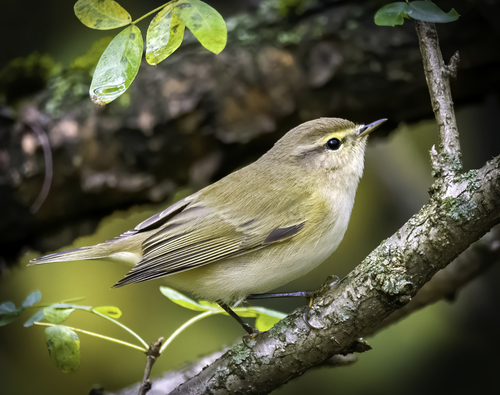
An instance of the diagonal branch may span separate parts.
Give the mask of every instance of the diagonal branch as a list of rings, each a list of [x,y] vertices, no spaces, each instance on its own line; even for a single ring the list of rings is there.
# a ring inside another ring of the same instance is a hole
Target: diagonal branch
[[[237,345],[199,374],[178,387],[173,393],[211,393],[215,391],[255,394],[267,393],[334,355],[349,353],[360,338],[369,333],[388,316],[409,302],[419,289],[438,271],[444,267],[493,226],[500,223],[500,157],[496,157],[481,169],[457,178],[443,190],[435,191],[429,203],[425,206],[392,236],[378,247],[342,281],[313,303],[308,326],[303,319],[304,309],[300,309],[280,322],[268,332],[258,337],[250,344]]]
[[[500,226],[496,226],[487,234],[477,242],[472,245],[448,266],[436,274],[429,282],[424,285],[409,303],[389,316],[370,332],[370,336],[389,326],[420,309],[442,299],[448,299],[458,292],[460,288],[481,274],[500,259]],[[169,393],[183,382],[198,374],[206,366],[212,363],[229,349],[216,352],[179,369],[166,372],[162,377],[154,380],[153,389],[158,392]],[[329,367],[346,366],[357,361],[356,355],[350,354],[345,356],[336,355],[317,367]],[[116,393],[122,395],[135,394],[139,384]]]
[[[500,157],[491,160],[483,168],[459,175],[462,168],[460,147],[449,82],[449,77],[459,57],[455,55],[452,66],[445,66],[438,45],[437,34],[433,24],[416,22],[426,77],[436,118],[439,126],[440,152],[431,151],[434,173],[439,178],[431,189],[431,199],[425,206],[393,235],[378,247],[342,281],[314,300],[307,323],[304,319],[304,309],[300,309],[277,324],[274,328],[246,344],[237,345],[193,378],[180,385],[173,393],[234,393],[257,394],[267,393],[335,355],[355,352],[361,338],[370,333],[390,315],[411,301],[421,287],[469,246],[500,221]]]

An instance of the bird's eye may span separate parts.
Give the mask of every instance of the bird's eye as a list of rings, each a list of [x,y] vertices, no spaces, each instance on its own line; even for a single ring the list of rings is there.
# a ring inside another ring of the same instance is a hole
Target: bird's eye
[[[329,142],[326,143],[326,147],[330,150],[334,151],[339,149],[341,145],[341,144],[340,140],[336,138],[333,138],[327,141]]]

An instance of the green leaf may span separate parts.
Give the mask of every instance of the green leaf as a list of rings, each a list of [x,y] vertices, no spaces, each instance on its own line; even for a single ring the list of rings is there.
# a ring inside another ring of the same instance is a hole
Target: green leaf
[[[404,2],[396,2],[384,6],[377,11],[374,18],[375,24],[381,26],[389,26],[402,25],[404,22],[404,17],[407,17],[405,13],[407,9],[407,4]]]
[[[14,312],[17,310],[14,303],[9,301],[8,301],[1,304],[0,305],[0,315],[3,314],[9,314]]]
[[[53,306],[46,307],[44,310],[44,316],[46,320],[52,323],[57,324],[64,322],[75,309],[73,308],[63,308],[55,307],[55,305],[51,305]]]
[[[172,13],[172,7],[168,4],[163,10],[158,13],[152,21],[147,31],[146,44],[146,61],[152,65],[156,65],[172,54],[181,44],[184,36],[185,25],[176,15]]]
[[[23,308],[30,307],[39,302],[40,301],[42,296],[40,290],[39,292],[38,290],[33,292],[22,302],[22,306]]]
[[[173,11],[188,28],[206,49],[216,54],[220,53],[224,48],[227,41],[227,29],[223,18],[218,12],[207,4],[199,0],[178,0],[173,6]]]
[[[131,15],[116,2],[112,0],[78,0],[74,6],[74,11],[79,20],[86,26],[93,29],[102,30],[108,30],[128,25],[131,21]]]
[[[454,22],[460,15],[453,9],[447,13],[443,11],[434,3],[427,1],[414,1],[409,3],[403,2],[397,2],[389,4],[379,9],[375,15],[374,20],[377,25],[382,26],[389,26],[402,25],[404,22],[404,18],[409,18],[426,22],[443,23]]]
[[[234,310],[239,316],[244,317],[256,317],[255,325],[258,330],[262,331],[266,331],[273,327],[273,326],[287,315],[284,313],[262,307],[256,306],[258,307],[242,307],[234,308]]]
[[[101,306],[93,309],[94,310],[100,313],[115,319],[119,319],[121,317],[122,313],[120,309],[114,306]]]
[[[283,318],[278,318],[273,316],[267,315],[261,314],[263,315],[260,315],[256,318],[255,325],[258,330],[263,332],[267,331],[272,328],[275,324],[281,320]]]
[[[77,371],[80,365],[81,356],[80,355],[80,341],[76,333],[67,327],[59,325],[57,325],[46,328],[45,333],[47,347],[51,358],[55,365],[64,373],[73,373]]]
[[[9,301],[1,304],[0,305],[0,326],[4,326],[14,321],[23,313],[24,309],[22,308],[17,309],[13,303]]]
[[[211,303],[207,302],[199,303],[177,291],[168,287],[162,286],[160,288],[161,293],[168,298],[173,302],[185,308],[190,309],[196,311],[214,311],[220,309],[218,305]]]
[[[44,313],[44,309],[41,309],[36,313],[22,325],[25,327],[29,327],[31,326],[36,322],[38,322],[44,319],[45,317]]]
[[[115,99],[126,91],[132,82],[136,75],[140,66],[143,48],[143,40],[140,30],[137,26],[133,25],[125,29],[114,38],[103,53],[97,65],[90,88],[90,95],[92,100],[99,105],[107,104]]]
[[[426,22],[443,23],[447,23],[455,21],[461,16],[453,9],[447,13],[440,9],[435,3],[427,1],[413,1],[408,4],[407,14],[410,18]]]

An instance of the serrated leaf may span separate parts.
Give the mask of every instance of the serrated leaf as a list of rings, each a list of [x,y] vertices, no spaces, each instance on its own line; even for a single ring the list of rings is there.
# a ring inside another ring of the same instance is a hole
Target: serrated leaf
[[[384,6],[377,11],[374,18],[375,24],[381,26],[389,26],[402,25],[404,22],[405,12],[407,9],[407,4],[404,2],[395,2]]]
[[[27,298],[22,302],[22,306],[23,308],[30,307],[39,302],[40,301],[42,296],[40,291],[36,290],[27,296]]]
[[[129,13],[115,1],[111,0],[78,0],[74,6],[74,12],[78,19],[86,26],[93,29],[102,30],[108,30],[128,25],[131,21],[131,17]]]
[[[55,365],[64,373],[73,373],[77,371],[80,365],[81,356],[80,355],[80,341],[76,333],[67,327],[59,325],[57,325],[46,328],[45,333],[47,347],[51,358]]]
[[[149,64],[154,65],[158,64],[172,54],[181,44],[184,36],[185,25],[178,17],[178,16],[172,13],[172,6],[168,5],[157,14],[148,27],[146,39],[146,60]]]
[[[44,310],[44,316],[47,321],[54,324],[59,324],[65,321],[69,316],[75,309],[73,308],[59,308],[52,305],[53,306],[46,307]]]
[[[29,327],[31,326],[36,322],[38,322],[44,319],[45,318],[44,313],[44,309],[41,309],[36,313],[22,325],[25,327]]]
[[[410,18],[426,22],[443,23],[447,23],[455,21],[461,16],[453,9],[447,13],[440,9],[435,3],[427,1],[413,1],[408,4],[407,14]]]
[[[93,310],[97,311],[100,313],[115,319],[119,319],[121,317],[122,313],[120,309],[114,306],[100,306],[93,309]]]
[[[225,22],[221,15],[214,9],[207,4],[199,0],[178,0],[173,6],[173,11],[187,27],[206,49],[216,54],[220,53],[226,45],[227,39],[227,30]]]
[[[173,302],[185,308],[196,311],[210,311],[219,310],[220,308],[215,304],[204,302],[204,304],[199,303],[177,291],[168,287],[162,286],[160,288],[161,293]]]
[[[112,40],[102,55],[96,67],[90,88],[90,94],[91,98],[96,104],[103,105],[111,102],[126,91],[134,79],[140,66],[143,48],[143,40],[140,30],[137,26],[132,25],[121,32]]]

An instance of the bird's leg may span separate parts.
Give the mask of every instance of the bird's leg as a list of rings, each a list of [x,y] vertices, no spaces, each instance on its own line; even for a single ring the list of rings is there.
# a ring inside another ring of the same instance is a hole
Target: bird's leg
[[[264,299],[271,298],[292,297],[301,297],[308,298],[312,297],[315,292],[316,291],[301,291],[299,292],[275,293],[250,294],[247,298],[248,299]]]
[[[251,337],[254,337],[260,333],[262,333],[260,331],[246,323],[227,305],[225,303],[219,302],[218,304],[232,317],[238,321],[238,322]]]
[[[337,283],[340,279],[336,276],[333,275],[328,277],[327,281],[324,283],[320,289],[313,291],[302,291],[296,292],[276,293],[251,294],[246,299],[264,299],[269,298],[292,297],[301,297],[309,299],[309,305],[303,316],[304,320],[308,326],[313,327],[309,322],[309,318],[313,301],[316,297],[320,296]]]
[[[305,298],[310,299],[310,305],[312,304],[312,300],[316,297],[321,295],[327,291],[331,287],[336,284],[340,279],[336,276],[329,276],[327,280],[320,289],[313,291],[285,292],[287,293],[272,293],[252,294],[247,297],[247,299],[265,299],[270,298],[293,297],[301,297]]]

